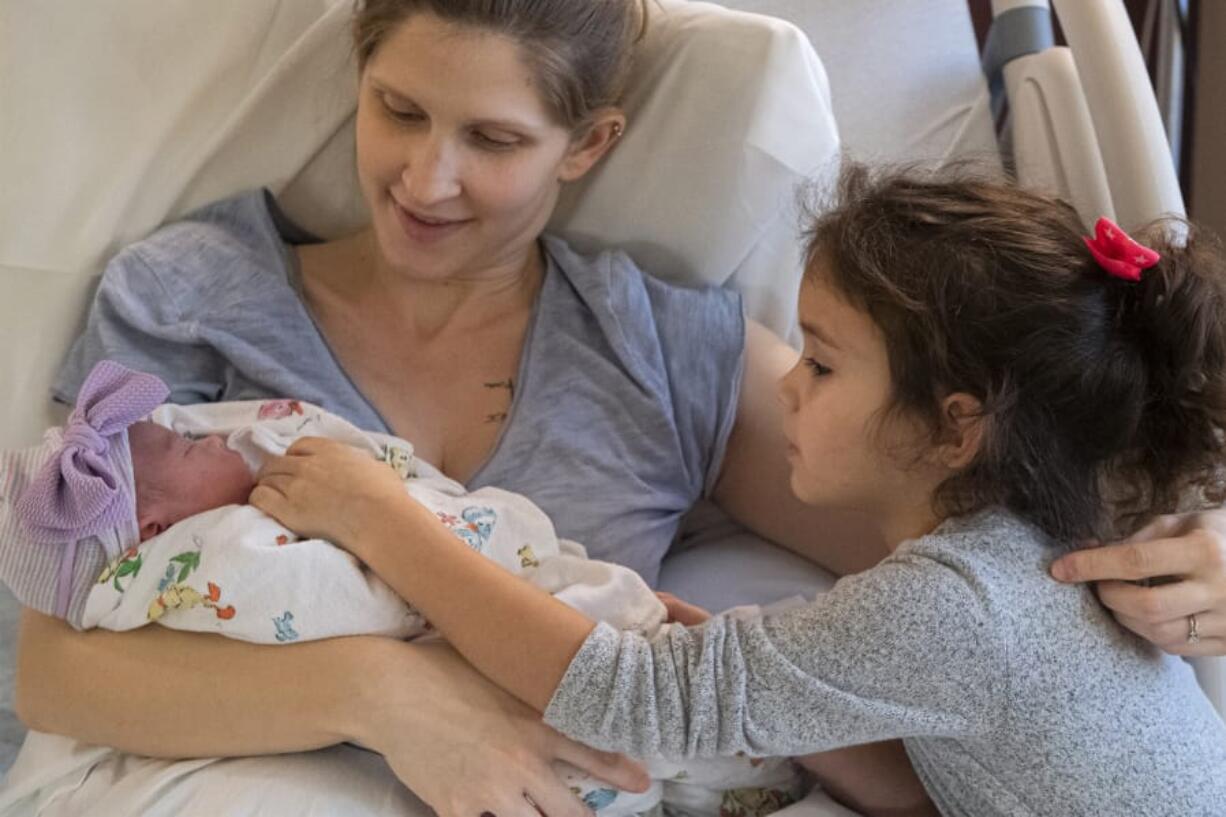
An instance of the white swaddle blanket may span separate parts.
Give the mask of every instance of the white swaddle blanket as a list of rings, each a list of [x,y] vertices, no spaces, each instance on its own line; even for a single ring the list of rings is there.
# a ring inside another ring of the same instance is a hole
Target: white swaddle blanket
[[[257,643],[273,644],[359,634],[411,638],[427,633],[428,623],[349,553],[320,539],[301,539],[255,507],[231,505],[182,520],[158,536],[121,554],[100,576],[86,602],[83,626],[125,631],[154,621],[175,629],[216,633]],[[327,437],[367,451],[399,472],[408,493],[431,510],[469,546],[590,615],[618,627],[652,633],[665,621],[664,607],[638,575],[622,566],[588,560],[581,545],[559,541],[547,515],[523,496],[491,487],[472,492],[414,456],[411,444],[396,437],[363,432],[340,417],[301,401],[277,400],[188,406],[162,405],[151,419],[188,437],[222,433],[255,472],[270,455],[282,455],[295,440],[309,436]]]

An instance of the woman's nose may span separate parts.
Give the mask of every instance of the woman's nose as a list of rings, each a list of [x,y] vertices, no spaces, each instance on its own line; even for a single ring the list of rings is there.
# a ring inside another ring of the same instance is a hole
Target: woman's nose
[[[407,163],[401,175],[405,188],[413,201],[421,205],[428,206],[453,198],[461,191],[453,153],[438,139],[431,137],[424,139],[410,151]]]

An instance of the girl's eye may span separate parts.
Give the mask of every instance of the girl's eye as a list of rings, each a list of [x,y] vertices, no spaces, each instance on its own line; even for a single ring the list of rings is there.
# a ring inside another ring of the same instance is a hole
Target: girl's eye
[[[805,365],[809,367],[817,378],[830,374],[832,370],[810,357],[806,357],[804,360]]]

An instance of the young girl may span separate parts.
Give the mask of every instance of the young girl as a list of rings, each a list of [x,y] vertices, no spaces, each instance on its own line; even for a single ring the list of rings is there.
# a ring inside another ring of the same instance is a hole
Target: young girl
[[[1226,270],[1196,235],[1174,243],[1159,224],[1131,238],[1104,219],[1087,239],[1071,206],[1014,187],[960,178],[871,173],[854,165],[843,172],[837,206],[814,219],[800,301],[805,351],[781,385],[795,494],[810,504],[857,507],[875,519],[893,552],[875,568],[848,578],[808,606],[760,619],[713,618],[696,627],[673,626],[651,640],[590,621],[457,544],[427,511],[408,502],[386,472],[324,441],[304,440],[264,470],[251,501],[305,535],[325,536],[345,546],[421,609],[473,665],[544,714],[547,723],[590,745],[648,757],[800,754],[901,737],[929,794],[944,815],[1220,814],[1226,812],[1226,728],[1200,692],[1189,666],[1123,631],[1086,588],[1054,583],[1046,567],[1062,551],[1154,512],[1170,510],[1180,496],[1213,485],[1226,419]],[[519,812],[516,803],[490,803],[493,814]]]

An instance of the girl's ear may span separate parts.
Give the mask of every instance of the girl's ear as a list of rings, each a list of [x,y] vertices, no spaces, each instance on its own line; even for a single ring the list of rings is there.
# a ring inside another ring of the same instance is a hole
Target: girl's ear
[[[597,111],[582,135],[578,137],[570,147],[559,168],[559,180],[563,182],[575,181],[583,176],[617,143],[624,133],[626,125],[626,117],[620,109],[610,107]]]
[[[978,453],[982,444],[986,420],[983,415],[981,402],[970,394],[958,392],[947,396],[942,402],[942,416],[945,427],[942,442],[938,448],[937,455],[941,464],[952,470],[960,470],[970,464]]]

